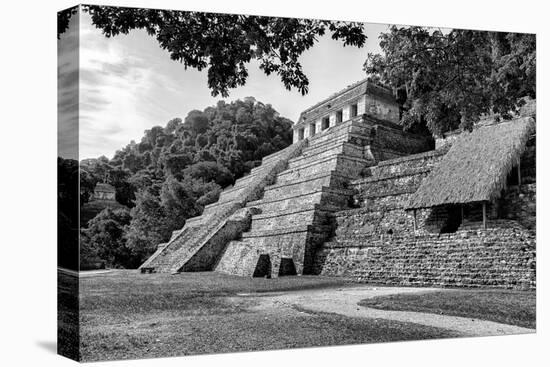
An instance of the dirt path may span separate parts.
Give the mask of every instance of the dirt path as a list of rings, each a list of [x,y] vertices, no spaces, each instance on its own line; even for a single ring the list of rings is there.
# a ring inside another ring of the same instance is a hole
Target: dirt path
[[[393,311],[379,310],[357,305],[362,299],[401,293],[416,293],[436,291],[440,289],[422,288],[416,288],[380,287],[360,286],[360,287],[329,289],[296,291],[281,293],[268,293],[260,295],[246,294],[241,294],[240,297],[252,297],[260,303],[256,306],[261,309],[287,307],[292,308],[296,306],[303,309],[318,312],[334,313],[350,317],[369,318],[379,318],[397,321],[414,323],[456,331],[464,336],[489,336],[532,333],[536,330],[510,325],[476,319],[427,313],[404,311]]]

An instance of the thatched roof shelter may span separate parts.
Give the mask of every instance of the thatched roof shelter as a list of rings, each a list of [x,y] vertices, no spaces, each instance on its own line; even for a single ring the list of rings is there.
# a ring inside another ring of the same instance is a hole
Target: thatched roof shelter
[[[527,141],[535,128],[535,122],[530,116],[488,126],[479,127],[470,133],[463,133],[454,143],[447,154],[425,179],[410,200],[407,209],[418,209],[450,204],[460,204],[476,202],[486,202],[499,196],[500,192],[505,186],[508,175],[513,167],[517,165],[526,146]]]

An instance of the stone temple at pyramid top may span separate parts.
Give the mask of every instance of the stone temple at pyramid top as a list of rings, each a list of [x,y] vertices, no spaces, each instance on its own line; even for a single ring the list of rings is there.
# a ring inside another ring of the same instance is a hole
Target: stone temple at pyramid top
[[[295,143],[305,138],[314,136],[319,133],[329,128],[340,124],[360,115],[366,115],[372,118],[395,123],[399,122],[399,106],[394,97],[390,89],[376,84],[365,79],[351,85],[316,104],[307,109],[301,113],[299,119],[293,126],[293,142]]]

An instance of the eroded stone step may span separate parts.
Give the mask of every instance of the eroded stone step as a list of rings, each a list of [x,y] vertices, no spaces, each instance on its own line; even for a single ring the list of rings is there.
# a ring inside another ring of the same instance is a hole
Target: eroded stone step
[[[258,171],[254,173],[250,173],[242,177],[237,180],[236,181],[233,187],[245,187],[251,185],[254,181],[258,181],[262,180],[267,172],[267,169],[266,172],[264,172]]]
[[[431,151],[423,153],[415,154],[379,162],[378,165],[370,167],[366,172],[367,175],[375,177],[384,177],[396,175],[397,176],[405,171],[424,168],[431,169],[438,164],[440,160],[444,155],[446,151]]]
[[[404,252],[414,253],[423,256],[425,250],[433,248],[434,244],[445,245],[446,252],[440,254],[444,258],[452,259],[455,256],[453,252],[456,249],[462,249],[467,248],[473,251],[481,251],[481,252],[498,248],[500,253],[515,253],[518,248],[527,249],[532,247],[534,252],[534,243],[529,243],[526,241],[535,241],[535,237],[524,236],[522,240],[509,240],[503,245],[495,245],[502,237],[497,235],[493,237],[480,237],[480,242],[476,244],[469,244],[465,245],[459,242],[455,239],[449,240],[442,240],[437,237],[432,238],[428,240],[413,240],[410,235],[408,239],[400,240],[388,235],[382,236],[372,236],[367,234],[347,235],[337,234],[336,236],[323,244],[323,248],[344,248],[369,249],[373,251],[383,251],[386,255]],[[474,233],[470,237],[476,237]],[[411,251],[411,246],[415,247]]]
[[[320,152],[334,148],[338,147],[345,143],[348,143],[349,137],[346,135],[339,136],[335,136],[328,140],[323,141],[316,144],[311,144],[302,151],[301,155],[305,156],[309,156],[316,155]]]
[[[349,178],[334,172],[329,172],[321,174],[309,176],[305,178],[277,184],[267,187],[264,193],[264,199],[271,200],[278,198],[282,198],[299,194],[303,194],[313,192],[324,186],[339,188],[344,188],[349,181]]]
[[[321,151],[327,150],[345,143],[355,146],[359,148],[369,145],[371,141],[371,139],[360,134],[352,133],[348,133],[338,136],[333,136],[321,141],[315,143],[311,143],[303,150],[301,154],[305,156],[309,156],[314,155]]]
[[[309,146],[314,146],[328,140],[334,139],[342,135],[346,135],[351,137],[355,137],[364,140],[371,135],[372,124],[370,124],[355,120],[351,120],[332,127],[319,133],[313,137],[309,137]]]
[[[281,215],[270,218],[259,219],[253,220],[251,226],[250,231],[259,231],[272,230],[276,229],[289,227],[297,225],[299,223],[303,223],[313,225],[317,224],[315,221],[316,215],[315,210],[308,210],[306,211],[296,212],[291,214]],[[317,223],[322,224],[324,223]]]
[[[315,176],[323,173],[330,172],[334,172],[338,170],[338,166],[339,160],[337,155],[330,157],[326,157],[325,159],[316,161],[299,167],[289,168],[279,174],[276,179],[276,184],[280,184],[294,181],[304,179],[311,176]]]
[[[247,188],[246,186],[241,186],[243,187],[233,187],[229,189],[227,189],[221,192],[219,197],[218,202],[226,202],[233,201],[237,199],[238,199],[239,195],[244,192]]]
[[[293,144],[289,146],[288,147],[276,152],[270,154],[262,158],[262,165],[268,164],[278,160],[282,159],[285,154],[289,154],[294,148],[296,144]]]
[[[250,174],[254,175],[260,173],[265,173],[274,168],[279,162],[278,160],[274,160],[272,161],[264,164],[263,162],[260,166],[255,167],[251,169]]]
[[[310,145],[302,150],[301,156],[310,156],[317,155],[325,151],[329,151],[335,149],[341,148],[342,145],[347,143],[347,136],[340,136],[340,137],[314,145]]]
[[[395,196],[407,193],[411,193],[416,191],[422,182],[423,176],[418,175],[416,176],[405,176],[397,179],[389,180],[380,180],[369,183],[363,183],[354,186],[360,193],[360,197],[364,199],[370,199],[391,196]]]
[[[351,156],[362,157],[364,152],[363,146],[358,146],[354,144],[350,143],[343,139],[341,139],[327,144],[323,144],[315,147],[311,147],[303,152],[301,155],[288,161],[290,164],[297,161],[313,157],[320,157],[334,153],[341,153],[346,154]]]
[[[285,227],[294,226],[301,224],[318,225],[324,225],[328,224],[328,215],[333,212],[327,209],[323,209],[318,204],[313,207],[306,208],[299,210],[287,210],[255,215],[252,219],[251,230],[268,230]]]
[[[374,163],[368,156],[361,147],[358,147],[351,149],[352,145],[340,145],[340,146],[330,150],[328,150],[316,155],[301,155],[289,161],[288,168],[294,168],[308,165],[317,161],[321,161],[327,158],[337,156],[341,156],[352,159],[362,159],[371,161]]]
[[[203,212],[202,216],[206,216],[215,215],[217,211],[218,212],[225,209],[237,204],[233,201],[223,202],[217,201],[217,202],[210,204],[206,205]]]
[[[373,163],[369,160],[341,155],[333,155],[319,160],[313,161],[307,164],[291,167],[280,173],[277,177],[276,183],[283,183],[329,171],[337,172],[342,175],[346,175],[351,181],[351,179],[359,176],[363,168]]]
[[[403,189],[389,190],[385,192],[379,193],[372,193],[361,197],[365,200],[382,199],[384,198],[411,194],[415,192],[416,192],[417,188],[410,188],[406,189]]]
[[[171,246],[166,248],[166,250],[161,253],[156,259],[160,259],[166,256],[175,251],[179,248],[189,239],[195,237],[200,230],[200,228],[192,227],[187,227],[171,240]]]
[[[433,170],[429,167],[418,167],[416,168],[410,168],[400,171],[393,172],[389,173],[381,174],[374,175],[359,179],[353,182],[354,184],[358,183],[362,183],[366,184],[371,183],[376,183],[382,181],[390,181],[408,177],[421,175],[424,176]],[[371,169],[373,167],[368,167]]]
[[[325,232],[329,233],[331,230],[331,226],[327,225],[314,226],[308,225],[297,225],[299,226],[294,226],[270,230],[256,231],[251,231],[243,233],[242,237],[243,239],[250,238],[268,237],[284,235],[288,234],[308,232],[314,232],[318,233]]]
[[[267,213],[271,211],[288,210],[296,209],[317,204],[321,204],[325,206],[331,205],[335,207],[343,208],[347,206],[354,191],[343,189],[333,189],[326,187],[321,187],[320,189],[304,194],[299,193],[294,195],[290,195],[284,198],[275,198],[272,200],[263,199],[248,203],[247,206],[259,208],[263,213]]]

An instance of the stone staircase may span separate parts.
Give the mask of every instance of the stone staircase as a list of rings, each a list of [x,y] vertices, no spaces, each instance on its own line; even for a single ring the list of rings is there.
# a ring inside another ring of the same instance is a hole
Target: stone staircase
[[[233,186],[226,189],[221,193],[218,202],[206,206],[201,216],[188,219],[182,229],[174,232],[168,243],[159,245],[156,252],[144,263],[139,267],[144,272],[168,272],[172,273],[184,270],[191,271],[211,270],[222,247],[231,239],[239,237],[249,221],[247,215],[251,211],[236,213],[249,201],[255,200],[261,197],[264,187],[274,182],[276,175],[286,168],[289,160],[300,154],[303,147],[307,145],[307,141],[302,141],[287,148],[263,158],[262,165],[251,170],[250,174],[237,180]]]
[[[346,188],[350,180],[357,177],[363,168],[375,163],[365,146],[356,144],[350,142],[354,135],[360,135],[366,127],[352,121],[330,128],[310,139],[309,144],[298,157],[289,160],[287,169],[279,173],[274,184],[265,188],[263,198],[247,203],[246,207],[258,209],[262,213],[253,215],[249,231],[243,233],[241,239],[230,242],[215,269],[221,272],[246,276],[254,276],[260,255],[269,255],[271,266],[268,276],[288,275],[284,272],[290,269],[298,274],[307,274],[311,272],[313,253],[318,245],[330,235],[332,228],[330,221],[331,214],[347,206],[353,192]],[[280,264],[286,260],[292,262],[293,266],[287,267]]]

